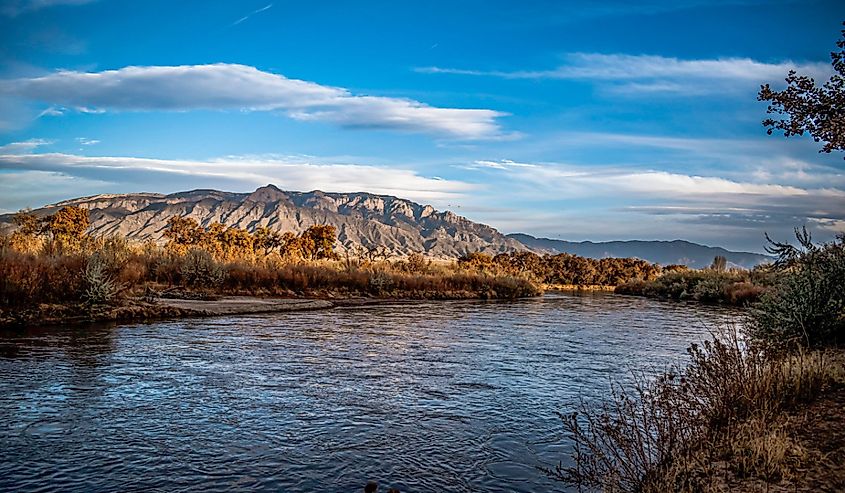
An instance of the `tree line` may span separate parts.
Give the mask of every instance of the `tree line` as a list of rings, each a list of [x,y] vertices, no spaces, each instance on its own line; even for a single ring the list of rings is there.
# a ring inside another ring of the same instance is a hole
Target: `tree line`
[[[591,285],[613,286],[632,280],[651,280],[660,275],[663,270],[659,265],[635,258],[611,258],[593,259],[566,253],[551,255],[541,255],[526,251],[520,252],[503,253],[493,256],[482,253],[469,253],[458,260],[459,265],[466,268],[495,273],[527,276],[545,284],[586,286]],[[668,266],[668,270],[685,269],[681,266]]]
[[[298,235],[292,232],[279,233],[265,226],[259,227],[252,232],[236,227],[228,227],[218,222],[211,223],[206,227],[200,226],[195,219],[173,216],[168,222],[164,235],[168,239],[167,248],[177,253],[184,253],[191,249],[196,248],[208,251],[217,259],[226,260],[235,260],[250,256],[265,256],[276,253],[285,258],[309,260],[337,259],[339,255],[333,250],[337,240],[336,229],[333,225],[320,224],[311,226]]]

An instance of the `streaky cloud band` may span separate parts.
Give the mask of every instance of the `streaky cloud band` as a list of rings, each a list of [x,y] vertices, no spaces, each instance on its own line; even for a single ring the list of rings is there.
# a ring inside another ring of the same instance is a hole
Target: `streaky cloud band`
[[[247,111],[276,111],[301,121],[325,121],[351,128],[375,128],[428,133],[461,140],[476,140],[510,138],[502,130],[497,119],[507,114],[496,110],[434,107],[411,99],[352,94],[346,89],[300,80],[238,64],[219,63],[203,65],[156,66],[133,66],[97,72],[60,71],[40,77],[0,80],[0,94],[72,109],[83,112],[134,111],[238,110]]]

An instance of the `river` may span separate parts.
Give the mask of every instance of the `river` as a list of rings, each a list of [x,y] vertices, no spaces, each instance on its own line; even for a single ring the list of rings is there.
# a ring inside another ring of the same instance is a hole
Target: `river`
[[[731,310],[599,293],[579,295],[557,294],[510,302],[428,302],[347,308],[310,312],[197,319],[113,326],[25,329],[0,334],[0,491],[282,491],[359,492],[368,479],[409,492],[517,492],[567,490],[544,477],[536,467],[566,461],[570,445],[555,412],[571,410],[579,398],[596,399],[606,395],[611,379],[626,379],[632,370],[651,370],[684,359],[686,345],[707,337],[707,331],[737,316]]]

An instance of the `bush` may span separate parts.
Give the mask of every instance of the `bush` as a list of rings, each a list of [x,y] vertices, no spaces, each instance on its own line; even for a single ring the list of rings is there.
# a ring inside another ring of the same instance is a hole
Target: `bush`
[[[615,290],[616,293],[660,298],[674,300],[693,300],[705,303],[727,303],[737,305],[745,305],[755,302],[766,289],[765,282],[769,282],[769,278],[756,271],[735,270],[725,271],[711,269],[695,270],[673,268],[672,270],[665,269],[661,276],[649,281],[635,280],[618,285]]]
[[[108,261],[99,254],[93,254],[88,260],[84,276],[86,287],[82,297],[84,301],[91,305],[107,304],[113,301],[118,292],[118,288],[116,283],[112,276],[108,273]]]
[[[220,287],[223,283],[226,277],[226,273],[220,264],[217,263],[208,251],[194,248],[189,250],[182,259],[180,271],[182,284],[188,287],[209,290]]]
[[[795,231],[801,248],[774,242],[770,251],[779,255],[777,266],[779,275],[774,288],[764,295],[752,312],[751,332],[756,337],[777,343],[800,343],[806,346],[815,347],[845,343],[845,237],[840,236],[835,242],[815,246],[806,232]]]

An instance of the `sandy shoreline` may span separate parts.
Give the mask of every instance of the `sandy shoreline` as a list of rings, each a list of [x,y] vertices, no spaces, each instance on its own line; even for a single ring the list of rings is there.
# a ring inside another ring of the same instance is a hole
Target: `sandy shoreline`
[[[265,298],[245,296],[227,296],[212,300],[201,300],[170,298],[158,298],[151,302],[139,299],[130,299],[118,306],[100,306],[87,308],[78,306],[40,304],[18,314],[0,313],[0,329],[33,326],[69,326],[92,323],[129,323],[171,319],[255,314],[262,313],[277,313],[329,309],[338,305],[328,300],[312,299]]]
[[[219,298],[208,300],[181,298],[157,298],[153,299],[129,298],[119,305],[108,305],[89,307],[75,305],[53,304],[40,304],[16,313],[0,313],[0,329],[19,327],[46,326],[69,326],[93,323],[131,323],[173,319],[273,313],[283,313],[340,308],[350,308],[388,304],[412,304],[425,301],[421,299],[352,297],[322,298],[281,298],[246,296],[224,296]],[[450,299],[477,299],[475,298],[446,298]]]
[[[198,315],[210,316],[244,314],[286,312],[334,308],[335,304],[327,300],[313,299],[292,299],[264,298],[241,296],[229,296],[214,300],[171,299],[165,298],[158,299],[156,304],[162,306],[194,313]]]

